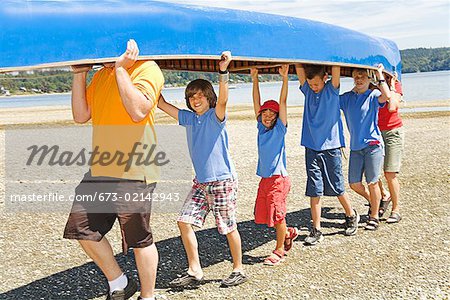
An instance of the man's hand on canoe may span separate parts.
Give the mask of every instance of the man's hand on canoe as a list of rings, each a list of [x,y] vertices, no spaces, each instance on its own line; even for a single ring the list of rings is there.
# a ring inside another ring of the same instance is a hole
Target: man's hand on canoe
[[[130,39],[127,43],[127,48],[125,52],[121,55],[115,63],[115,67],[116,69],[121,68],[128,69],[133,66],[137,59],[139,54],[139,49],[136,42],[132,39]]]
[[[71,69],[73,73],[74,74],[85,73],[89,72],[92,68],[92,65],[73,65],[72,67],[71,65]]]

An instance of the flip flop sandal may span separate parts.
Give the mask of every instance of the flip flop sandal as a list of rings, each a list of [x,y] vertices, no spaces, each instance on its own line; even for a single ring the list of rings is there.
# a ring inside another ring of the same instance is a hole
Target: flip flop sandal
[[[270,256],[265,259],[263,264],[266,265],[271,266],[275,266],[279,264],[284,261],[284,257],[285,253],[281,251],[274,250],[272,253],[276,255],[274,256],[276,257]]]
[[[369,217],[369,219],[365,227],[365,231],[366,230],[374,231],[378,229],[379,225],[379,220],[371,217]]]
[[[170,286],[175,287],[184,287],[197,285],[202,283],[203,281],[203,277],[199,279],[194,276],[187,273],[185,275],[170,282]]]
[[[380,203],[379,214],[379,218],[383,217],[383,216],[387,210],[389,205],[391,201],[391,197],[387,197],[389,198],[386,200],[381,200]]]
[[[298,229],[294,227],[288,227],[288,235],[285,239],[284,244],[284,249],[286,252],[290,250],[291,249],[293,245],[293,241],[298,237],[299,233]]]
[[[401,213],[396,212],[392,212],[390,216],[386,221],[386,223],[390,224],[399,223],[402,218],[400,214]]]

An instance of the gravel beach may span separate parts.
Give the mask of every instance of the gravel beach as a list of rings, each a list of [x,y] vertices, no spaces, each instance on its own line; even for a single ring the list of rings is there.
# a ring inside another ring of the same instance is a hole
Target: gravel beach
[[[249,106],[230,107],[228,126],[231,153],[239,175],[238,217],[243,246],[245,270],[250,278],[249,282],[237,287],[225,289],[219,288],[220,280],[231,272],[230,258],[225,238],[218,234],[211,215],[203,228],[197,231],[201,259],[204,269],[206,282],[198,288],[180,291],[170,289],[168,283],[184,271],[187,265],[176,222],[176,214],[153,214],[151,223],[160,256],[157,284],[157,292],[161,299],[422,299],[450,299],[450,218],[449,176],[450,148],[450,112],[428,112],[403,115],[406,136],[405,149],[400,179],[402,187],[401,208],[403,219],[399,224],[388,225],[384,221],[376,232],[364,231],[362,222],[356,236],[346,238],[343,234],[344,213],[336,198],[325,197],[323,202],[322,223],[325,240],[315,247],[304,246],[302,242],[308,232],[309,222],[309,200],[304,195],[306,176],[304,168],[304,149],[299,146],[301,130],[301,107],[289,108],[289,124],[286,144],[288,165],[292,186],[288,199],[287,225],[300,227],[302,233],[283,263],[275,267],[262,266],[262,260],[275,248],[274,231],[253,224],[253,207],[259,180],[255,173],[257,161],[256,136],[257,132],[252,110]],[[6,211],[4,199],[5,183],[5,132],[8,128],[63,126],[71,123],[71,111],[66,107],[31,109],[0,109],[0,169],[2,173],[0,185],[0,299],[105,299],[106,280],[99,270],[84,253],[76,242],[61,238],[67,216],[63,213],[11,213]],[[127,255],[121,254],[120,231],[117,225],[107,236],[123,269],[132,276],[137,277],[132,251]],[[364,215],[368,212],[364,201],[346,186],[351,200],[360,214]],[[172,124],[167,117],[158,112],[157,123]],[[348,160],[344,160],[344,174],[347,174]]]

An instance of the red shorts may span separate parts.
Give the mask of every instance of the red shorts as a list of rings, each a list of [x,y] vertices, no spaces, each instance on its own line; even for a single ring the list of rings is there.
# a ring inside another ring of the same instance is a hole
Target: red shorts
[[[262,178],[260,182],[254,211],[255,219],[255,224],[266,224],[270,227],[274,227],[275,224],[279,224],[285,220],[286,212],[286,199],[291,185],[289,177],[284,177],[280,175],[276,175],[268,178]]]

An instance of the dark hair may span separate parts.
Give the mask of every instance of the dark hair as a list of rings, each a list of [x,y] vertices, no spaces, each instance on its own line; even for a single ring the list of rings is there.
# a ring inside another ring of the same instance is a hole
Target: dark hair
[[[185,95],[186,105],[190,110],[194,111],[190,104],[189,98],[190,98],[196,94],[197,92],[201,91],[207,99],[209,103],[209,107],[212,108],[216,107],[217,100],[217,96],[212,85],[209,81],[202,79],[198,79],[191,81],[187,86],[185,91]]]
[[[326,75],[325,68],[324,66],[320,65],[308,65],[306,66],[305,67],[305,71],[307,79],[312,79],[316,76],[318,76],[321,78],[322,78]]]

